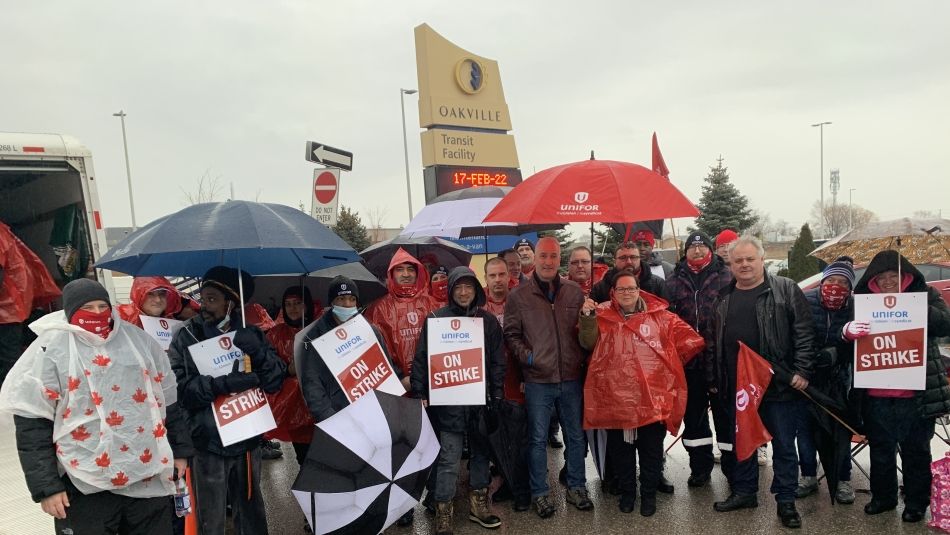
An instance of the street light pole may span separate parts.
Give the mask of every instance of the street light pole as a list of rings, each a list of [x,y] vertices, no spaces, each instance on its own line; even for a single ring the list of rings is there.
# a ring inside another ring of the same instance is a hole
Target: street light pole
[[[137,228],[135,215],[130,166],[128,153],[126,132],[124,119],[126,115],[122,109],[118,112],[111,115],[120,118],[122,131],[123,142],[127,176],[129,199],[131,216],[132,228],[133,232]]]
[[[826,229],[823,196],[824,191],[823,188],[823,126],[833,124],[830,122],[822,122],[810,125],[813,127],[819,127],[820,131],[820,203],[819,222],[821,226],[821,233],[822,237],[826,237]]]
[[[411,193],[410,173],[409,169],[407,136],[405,110],[404,99],[404,95],[411,95],[419,92],[415,89],[404,89],[400,88],[400,94],[402,117],[404,148],[405,171],[407,187],[407,192],[409,215],[409,220],[411,220],[413,216]]]
[[[853,217],[852,198],[852,194],[857,188],[849,188],[849,230],[853,229]]]

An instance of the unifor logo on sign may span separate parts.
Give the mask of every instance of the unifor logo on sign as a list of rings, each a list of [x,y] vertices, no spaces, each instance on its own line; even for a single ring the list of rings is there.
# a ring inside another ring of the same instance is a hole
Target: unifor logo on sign
[[[159,322],[161,328],[166,330],[170,327],[169,326],[168,322],[164,319],[160,319]]]
[[[230,350],[232,346],[232,342],[230,338],[228,337],[221,337],[218,342],[220,347],[224,350]]]
[[[459,319],[452,319],[450,323],[452,330],[457,331],[461,328],[461,323]]]
[[[340,328],[335,331],[335,334],[337,338],[341,340],[345,340],[347,338],[347,334],[345,330],[346,329]]]
[[[897,299],[896,296],[885,296],[884,299],[884,305],[885,307],[890,309],[895,307],[897,303]]]

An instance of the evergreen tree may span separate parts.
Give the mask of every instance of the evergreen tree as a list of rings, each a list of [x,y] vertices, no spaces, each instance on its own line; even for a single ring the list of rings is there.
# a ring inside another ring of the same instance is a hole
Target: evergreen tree
[[[341,205],[340,212],[338,216],[337,224],[331,229],[340,237],[358,252],[370,246],[371,242],[366,228],[363,224],[357,212]]]
[[[696,228],[711,237],[718,235],[723,229],[730,228],[741,234],[756,223],[757,217],[749,205],[748,199],[730,182],[727,168],[723,166],[723,160],[720,156],[717,167],[710,167],[710,171],[705,180],[707,184],[703,186],[701,198],[697,206],[701,213],[695,220]]]
[[[818,260],[814,257],[808,256],[815,248],[813,236],[807,222],[802,227],[799,235],[792,247],[789,254],[788,271],[788,277],[798,282],[819,272]]]
[[[594,235],[595,235],[594,244],[595,251],[593,256],[596,258],[600,256],[604,256],[613,257],[623,237],[614,230],[610,225],[601,223],[599,229],[595,228]]]

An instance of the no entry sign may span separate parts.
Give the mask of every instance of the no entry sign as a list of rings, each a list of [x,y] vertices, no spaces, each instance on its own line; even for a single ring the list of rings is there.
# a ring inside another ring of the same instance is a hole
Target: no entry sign
[[[325,225],[332,226],[336,224],[337,220],[337,212],[339,196],[339,181],[340,171],[337,169],[315,169],[314,172],[311,216]]]

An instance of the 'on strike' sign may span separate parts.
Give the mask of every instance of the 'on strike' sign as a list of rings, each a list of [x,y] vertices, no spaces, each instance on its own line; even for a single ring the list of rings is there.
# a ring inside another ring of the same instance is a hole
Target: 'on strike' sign
[[[484,327],[482,318],[452,317],[454,318],[427,318],[427,335],[429,374],[429,405],[484,405],[486,401],[484,338]]]
[[[892,294],[865,294],[855,295],[855,320],[870,322],[870,334],[857,340],[855,344],[854,367],[854,388],[867,388],[921,390],[925,388],[927,343],[927,292]]]

